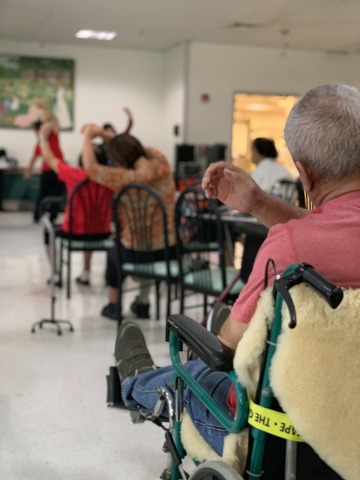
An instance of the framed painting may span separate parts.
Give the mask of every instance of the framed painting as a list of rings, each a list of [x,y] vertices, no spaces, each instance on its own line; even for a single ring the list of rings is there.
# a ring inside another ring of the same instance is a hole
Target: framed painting
[[[74,124],[74,60],[68,59],[50,59],[42,57],[32,57],[0,54],[0,128],[23,129],[31,128],[33,123],[37,120],[46,120],[51,111],[57,116],[61,130],[69,131],[73,130]]]

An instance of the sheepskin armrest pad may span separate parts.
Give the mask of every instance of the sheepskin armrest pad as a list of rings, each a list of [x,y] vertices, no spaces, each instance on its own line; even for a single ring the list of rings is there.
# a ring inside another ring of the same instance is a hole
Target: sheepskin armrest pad
[[[167,323],[168,328],[202,360],[213,370],[227,372],[233,370],[233,359],[234,355],[233,351],[221,343],[219,339],[200,324],[186,315],[179,314],[169,316]]]

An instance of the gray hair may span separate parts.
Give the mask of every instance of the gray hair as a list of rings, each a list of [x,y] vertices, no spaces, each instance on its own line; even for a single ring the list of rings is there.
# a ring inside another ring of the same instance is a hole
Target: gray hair
[[[360,174],[360,92],[355,88],[347,85],[337,84],[328,84],[311,89],[295,104],[288,117],[285,128],[285,141],[294,161],[302,161],[309,166],[314,174],[325,179],[340,179]]]

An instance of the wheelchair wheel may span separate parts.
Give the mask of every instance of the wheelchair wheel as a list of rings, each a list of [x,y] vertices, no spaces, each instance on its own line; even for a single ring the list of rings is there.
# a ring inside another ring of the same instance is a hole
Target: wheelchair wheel
[[[189,480],[243,480],[243,477],[238,473],[231,467],[223,462],[217,461],[206,461],[197,467],[191,474]]]

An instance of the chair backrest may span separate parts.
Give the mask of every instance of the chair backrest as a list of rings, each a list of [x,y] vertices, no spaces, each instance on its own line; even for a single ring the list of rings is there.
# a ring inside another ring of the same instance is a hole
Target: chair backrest
[[[131,262],[138,263],[136,262],[144,263],[156,261],[156,255],[154,258],[154,252],[163,252],[159,256],[159,260],[166,259],[169,251],[168,228],[166,210],[160,195],[150,186],[146,184],[133,182],[123,187],[115,196],[113,202],[113,218],[115,223],[118,243],[119,246],[132,251],[132,258]],[[119,249],[120,258],[124,257],[123,249]]]
[[[63,212],[65,208],[66,204],[66,199],[65,195],[63,196],[50,196],[44,197],[41,201],[39,205],[39,210],[40,216],[51,211],[52,208],[56,207],[58,212]]]
[[[79,236],[95,238],[106,238],[111,233],[111,224],[112,218],[111,201],[113,194],[109,189],[86,178],[79,182],[72,191],[68,199],[67,211],[69,219],[68,224],[69,226],[68,231],[70,236]]]
[[[279,197],[283,199],[292,204],[297,204],[298,200],[298,186],[296,181],[286,179],[282,179],[275,182],[270,191],[271,194]]]
[[[225,247],[225,232],[217,202],[213,199],[207,199],[204,192],[199,186],[193,185],[185,189],[180,195],[177,201],[175,209],[175,219],[177,239],[178,256],[180,260],[180,271],[182,276],[187,270],[197,271],[197,281],[201,283],[200,271],[204,273],[203,279],[204,283],[204,288],[209,285],[209,275],[205,275],[207,270],[209,272],[214,269],[220,270],[222,282],[224,289],[227,283],[226,274]]]

